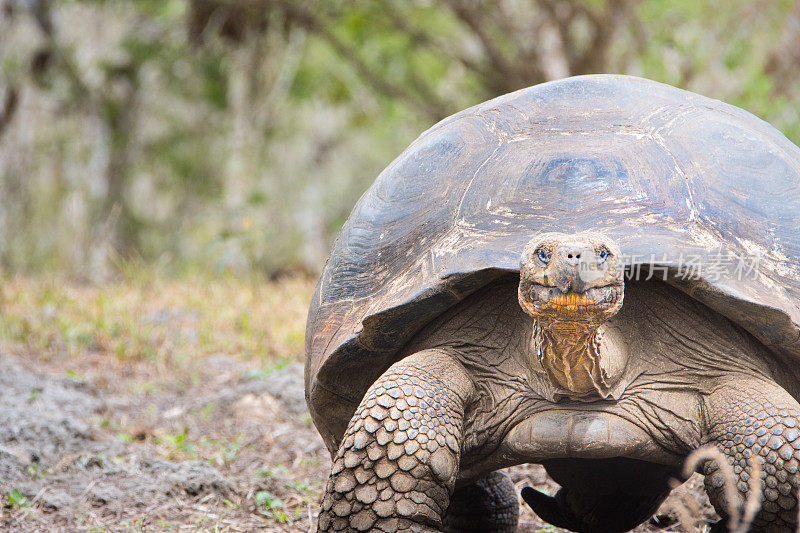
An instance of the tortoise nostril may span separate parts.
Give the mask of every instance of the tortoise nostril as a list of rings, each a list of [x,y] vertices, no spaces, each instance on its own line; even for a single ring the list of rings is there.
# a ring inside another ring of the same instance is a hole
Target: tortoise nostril
[[[561,251],[561,255],[564,259],[566,263],[573,266],[578,265],[581,261],[583,251],[572,246],[568,248]]]

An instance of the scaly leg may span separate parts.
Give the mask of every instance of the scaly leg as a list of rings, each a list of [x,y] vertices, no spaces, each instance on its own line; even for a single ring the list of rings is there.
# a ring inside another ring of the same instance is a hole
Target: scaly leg
[[[334,460],[319,516],[318,531],[405,531],[424,532],[441,530],[443,516],[447,509],[458,469],[465,405],[473,391],[473,384],[461,365],[445,352],[438,350],[426,350],[412,355],[392,365],[368,390],[350,423]]]
[[[519,515],[519,505],[515,490],[514,484],[508,476],[500,472],[493,472],[484,478],[456,490],[450,500],[450,505],[444,519],[444,533],[483,533],[487,532],[504,533],[516,533]]]
[[[797,526],[797,509],[800,457],[800,406],[796,400],[777,384],[743,377],[724,381],[706,398],[707,426],[703,441],[715,445],[726,456],[734,471],[737,494],[737,502],[727,502],[724,489],[725,477],[714,461],[708,461],[703,465],[706,490],[713,505],[723,519],[718,529],[727,521],[729,505],[734,504],[741,510],[750,488],[750,457],[755,455],[761,459],[761,508],[751,526],[751,531],[794,532]]]

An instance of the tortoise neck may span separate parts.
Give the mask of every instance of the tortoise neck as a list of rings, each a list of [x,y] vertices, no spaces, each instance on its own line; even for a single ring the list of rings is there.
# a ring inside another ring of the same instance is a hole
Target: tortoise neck
[[[568,322],[549,323],[545,324],[534,320],[534,333],[532,341],[540,362],[554,385],[562,389],[567,396],[577,399],[590,399],[607,398],[613,383],[603,365],[603,357],[608,354],[608,350],[604,350],[602,326]]]

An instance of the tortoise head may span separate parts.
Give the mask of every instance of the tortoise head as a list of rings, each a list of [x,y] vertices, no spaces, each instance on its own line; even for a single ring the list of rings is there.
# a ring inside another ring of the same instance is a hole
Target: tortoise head
[[[552,232],[537,235],[527,246],[522,254],[520,271],[519,302],[524,311],[545,325],[569,325],[595,327],[617,313],[622,306],[624,291],[623,272],[620,249],[610,238],[599,233],[589,232],[570,234]]]

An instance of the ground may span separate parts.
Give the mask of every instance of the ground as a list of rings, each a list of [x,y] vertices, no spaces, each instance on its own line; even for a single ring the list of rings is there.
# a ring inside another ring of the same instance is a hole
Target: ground
[[[305,314],[314,281],[301,277],[267,280],[189,278],[167,282],[154,275],[138,273],[100,287],[67,280],[43,279],[5,279],[0,292],[0,531],[310,531],[330,465],[329,455],[312,424],[304,403],[302,369]],[[701,489],[703,480],[698,475],[672,494],[652,522],[636,531],[702,531],[714,516]],[[557,487],[536,464],[508,469],[518,488],[528,485],[553,493]],[[523,506],[520,532],[562,531],[544,524]]]

